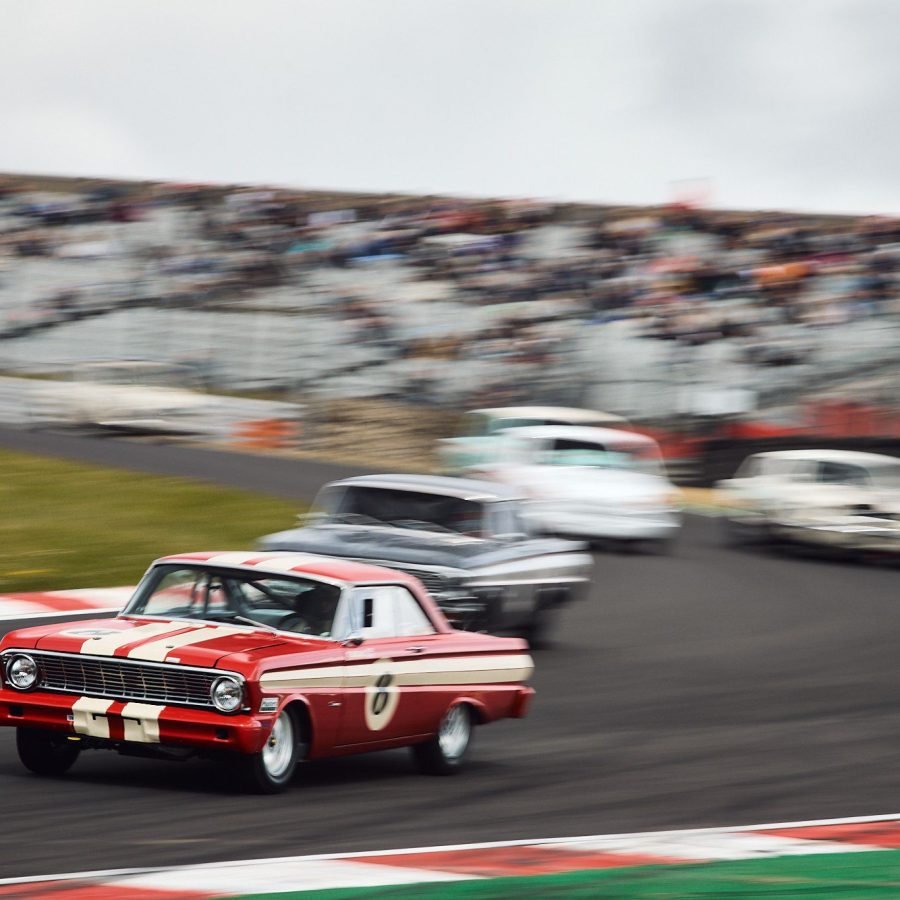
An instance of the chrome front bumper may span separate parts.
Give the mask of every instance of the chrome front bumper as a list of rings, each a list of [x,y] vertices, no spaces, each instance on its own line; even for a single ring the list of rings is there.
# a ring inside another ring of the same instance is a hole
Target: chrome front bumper
[[[900,524],[889,520],[870,520],[868,521],[821,523],[773,522],[770,529],[774,535],[787,541],[818,546],[835,547],[852,550],[888,553],[900,553]],[[885,524],[876,524],[880,521]]]
[[[635,540],[664,540],[675,535],[681,526],[681,518],[678,512],[666,510],[656,510],[649,512],[635,512],[580,509],[572,509],[535,504],[526,514],[528,518],[539,530],[549,533],[570,535],[592,539]]]

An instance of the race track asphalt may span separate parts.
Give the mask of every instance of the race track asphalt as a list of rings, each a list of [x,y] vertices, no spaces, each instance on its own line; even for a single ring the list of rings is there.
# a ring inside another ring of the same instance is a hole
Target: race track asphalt
[[[0,732],[1,877],[107,868],[511,839],[527,839],[693,826],[730,825],[897,812],[900,807],[898,684],[898,571],[891,567],[833,562],[723,546],[715,520],[689,516],[678,546],[671,557],[598,552],[591,598],[567,612],[555,647],[535,654],[537,698],[530,718],[493,724],[479,731],[470,769],[456,778],[431,778],[415,774],[405,750],[306,765],[288,794],[264,798],[233,793],[225,775],[200,761],[177,764],[128,759],[107,753],[86,753],[64,779],[41,779],[24,772],[16,758],[12,729]],[[250,487],[272,486],[272,462],[215,453],[203,476]],[[43,450],[107,463],[126,450],[109,441],[60,446],[57,436],[44,436]],[[288,479],[287,496],[306,496],[294,486],[333,477],[311,463],[293,463],[304,475]],[[153,471],[177,471],[185,451],[156,447]],[[0,446],[14,444],[0,431]],[[240,469],[239,482],[226,476]]]

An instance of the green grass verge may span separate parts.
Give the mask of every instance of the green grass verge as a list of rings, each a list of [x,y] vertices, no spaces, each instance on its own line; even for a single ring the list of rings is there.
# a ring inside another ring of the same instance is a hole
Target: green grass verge
[[[503,900],[514,897],[518,900],[586,900],[591,897],[624,900],[746,900],[753,898],[772,900],[883,900],[900,897],[900,851],[870,852],[767,858],[742,861],[581,871],[557,875],[507,878],[370,888],[338,889],[245,895],[231,900],[290,900],[430,900]]]
[[[169,553],[206,549],[217,550],[252,548],[259,535],[291,526],[302,504],[180,478],[149,475],[0,450],[0,593],[135,584],[153,559]]]

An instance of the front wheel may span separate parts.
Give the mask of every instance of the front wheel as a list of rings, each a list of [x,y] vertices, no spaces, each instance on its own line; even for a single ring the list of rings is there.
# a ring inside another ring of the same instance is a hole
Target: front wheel
[[[285,790],[289,784],[299,762],[305,757],[307,748],[299,718],[288,709],[284,709],[277,717],[265,745],[258,753],[240,757],[238,761],[238,768],[246,786],[251,792],[273,794]]]
[[[437,734],[425,743],[414,745],[411,749],[418,768],[424,773],[435,775],[454,775],[462,769],[466,755],[472,741],[473,715],[470,706],[461,703],[451,707],[441,720]]]
[[[671,535],[661,538],[649,540],[645,542],[645,547],[648,553],[659,556],[672,556],[675,550],[676,539],[676,535]]]
[[[51,732],[19,727],[16,735],[17,749],[20,760],[27,769],[39,775],[62,775],[73,765],[79,754],[80,750],[76,742],[68,740],[66,735]]]
[[[551,645],[559,625],[560,615],[560,606],[564,603],[566,598],[565,594],[556,595],[551,593],[544,593],[537,596],[526,630],[525,635],[532,649],[545,649]]]

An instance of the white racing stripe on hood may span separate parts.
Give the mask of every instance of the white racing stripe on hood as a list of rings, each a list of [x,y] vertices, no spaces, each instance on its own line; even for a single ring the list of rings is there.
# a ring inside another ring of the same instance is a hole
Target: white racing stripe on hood
[[[78,653],[90,655],[112,656],[118,648],[131,643],[157,637],[162,634],[176,632],[185,626],[171,622],[159,623],[155,622],[127,629],[85,640]]]
[[[148,661],[163,662],[171,650],[187,647],[217,638],[247,633],[246,629],[242,629],[220,626],[204,626],[185,633],[147,643],[134,648],[128,653],[128,658]]]
[[[387,659],[387,663],[396,676],[398,685],[411,686],[512,683],[524,681],[533,673],[533,660],[526,654],[474,658],[456,657],[395,661]],[[264,673],[260,680],[263,687],[271,689],[282,688],[361,687],[368,685],[373,677],[383,671],[385,660],[357,665],[323,667]]]

